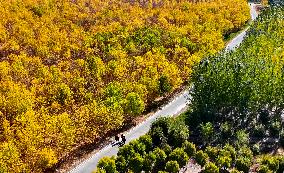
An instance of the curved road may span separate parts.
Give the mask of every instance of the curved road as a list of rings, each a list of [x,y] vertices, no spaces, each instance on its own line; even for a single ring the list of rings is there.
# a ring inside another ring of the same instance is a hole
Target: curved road
[[[246,34],[246,32],[248,28],[247,28],[244,30],[228,43],[227,47],[224,49],[228,50],[232,50],[239,46],[242,41],[243,41],[244,37]],[[250,7],[251,20],[255,20],[257,18],[257,14],[258,15],[256,10],[255,9],[256,4],[252,3],[249,3]]]
[[[127,140],[126,142],[139,138],[142,135],[146,134],[149,130],[152,123],[154,121],[158,118],[164,116],[171,116],[175,115],[179,113],[187,107],[189,93],[188,91],[184,91],[184,92],[180,94],[172,101],[166,105],[152,116],[147,119],[143,122],[132,129],[125,134]],[[68,172],[71,173],[90,173],[95,170],[98,162],[102,157],[116,155],[118,151],[118,147],[117,146],[113,147],[109,144],[99,151],[97,152],[94,151],[93,155],[89,158],[78,165],[70,171]],[[242,41],[246,33],[247,28],[237,36],[227,45],[226,50],[231,50],[238,46]],[[257,14],[254,8],[255,4],[250,4],[251,10],[251,17],[253,21],[257,16]]]

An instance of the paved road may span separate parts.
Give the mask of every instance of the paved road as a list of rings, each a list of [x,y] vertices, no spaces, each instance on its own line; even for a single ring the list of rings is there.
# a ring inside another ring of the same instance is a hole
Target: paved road
[[[246,34],[246,32],[248,28],[247,28],[243,31],[233,39],[230,41],[226,48],[226,50],[232,50],[239,46],[242,41],[243,41],[244,37]],[[255,9],[256,4],[252,3],[249,3],[250,7],[251,19],[254,20],[257,18],[257,14],[258,15],[256,10]]]
[[[146,134],[148,132],[153,121],[159,117],[164,116],[171,116],[175,115],[186,108],[187,106],[188,99],[189,95],[189,91],[185,91],[179,95],[172,101],[166,105],[160,110],[143,122],[135,127],[125,134],[127,140],[126,142],[136,139],[142,135]],[[70,171],[69,173],[91,173],[94,169],[95,171],[98,161],[103,157],[116,155],[118,151],[118,147],[112,147],[111,144],[106,146],[101,150],[100,151],[95,153],[88,159],[79,164],[79,165]],[[233,49],[241,43],[245,35],[245,31],[242,32],[228,44],[226,48],[227,50],[231,50]],[[255,19],[257,14],[256,13],[254,9],[253,11],[254,4],[251,4],[251,11],[252,19]]]

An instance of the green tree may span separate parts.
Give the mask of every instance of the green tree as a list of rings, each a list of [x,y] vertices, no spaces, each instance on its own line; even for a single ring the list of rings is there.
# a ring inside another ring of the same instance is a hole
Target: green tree
[[[237,154],[237,152],[235,148],[231,145],[230,144],[226,144],[223,148],[223,151],[222,149],[220,154],[224,156],[226,156],[227,152],[229,153],[229,157],[231,158],[233,162],[235,162]],[[248,151],[246,151],[250,153],[252,152]]]
[[[251,160],[253,159],[253,154],[251,150],[249,150],[251,149],[245,146],[244,146],[240,148],[238,152],[238,156],[240,156],[248,158]]]
[[[259,124],[261,125],[257,125],[254,127],[253,134],[255,137],[260,137],[261,138],[265,136],[265,132],[266,132],[265,128],[263,124]]]
[[[265,155],[265,157],[264,155],[261,161],[262,166],[263,165],[267,165],[270,170],[274,172],[278,172],[277,171],[279,168],[279,161],[277,157],[274,157],[269,155]]]
[[[222,123],[220,129],[221,127],[221,135],[223,140],[228,140],[231,136],[232,138],[233,133],[232,129],[233,131],[233,129],[231,124],[226,121],[227,122]]]
[[[252,147],[252,151],[254,155],[256,155],[260,154],[260,144],[258,143],[254,144]]]
[[[181,167],[185,166],[189,159],[188,155],[186,153],[183,148],[177,148],[172,151],[172,152],[169,156],[169,160],[175,161],[179,162],[178,163]]]
[[[104,169],[98,168],[92,173],[107,173]]]
[[[232,158],[230,156],[229,152],[226,153],[229,155],[219,155],[216,161],[218,166],[222,169],[226,170],[226,169],[231,167],[232,162]]]
[[[273,171],[269,169],[270,168],[266,165],[260,165],[260,166],[257,171],[259,173],[273,173]]]
[[[105,87],[103,94],[104,94],[104,100],[106,101],[104,101],[106,105],[111,107],[112,106],[116,104],[119,104],[120,105],[122,101],[123,97],[123,93],[122,88],[118,82],[113,82],[109,84]]]
[[[152,123],[149,133],[152,139],[154,145],[157,146],[161,146],[159,145],[163,144],[167,143],[168,139],[169,131],[171,125],[172,119],[167,117],[162,117],[156,120],[156,121]]]
[[[124,157],[127,162],[131,157],[133,157],[135,155],[135,151],[132,145],[128,145],[128,144],[120,148],[117,155],[120,156]]]
[[[153,122],[151,126],[151,130],[150,131],[154,130],[155,128],[160,127],[162,130],[163,134],[167,137],[169,132],[170,127],[173,119],[168,117],[162,117],[158,118],[155,122]]]
[[[116,169],[118,172],[126,172],[127,168],[127,166],[126,161],[124,157],[120,155],[120,156],[117,157],[115,161]]]
[[[152,129],[151,127],[151,129],[149,133],[150,133],[153,143],[154,146],[162,146],[166,144],[167,144],[167,137],[164,135],[163,130],[161,127],[156,127]]]
[[[247,157],[239,157],[236,159],[236,163],[235,166],[239,171],[243,171],[244,173],[248,173],[251,165],[252,165],[251,159]]]
[[[146,145],[143,143],[139,141],[141,140],[137,139],[132,141],[128,144],[128,145],[132,146],[136,154],[137,153],[141,155],[141,156],[145,155]]]
[[[63,84],[61,84],[58,88],[58,89],[57,93],[56,98],[61,105],[64,105],[68,103],[72,98],[73,93],[71,89],[67,86],[69,85]]]
[[[242,173],[239,171],[235,168],[233,168],[230,173]]]
[[[172,151],[172,147],[170,145],[166,144],[163,146],[162,147],[163,151],[165,152],[168,157]]]
[[[144,161],[140,154],[136,153],[133,158],[132,156],[129,160],[129,169],[133,171],[135,173],[141,173],[142,169],[143,169],[143,165]]]
[[[194,85],[192,92],[191,104],[192,111],[192,115],[200,119],[202,123],[211,122],[217,125],[229,122],[233,132],[237,129],[247,130],[247,132],[252,132],[251,127],[255,125],[255,121],[267,126],[272,117],[279,119],[278,111],[274,112],[274,110],[283,110],[283,104],[281,106],[283,95],[278,92],[283,90],[283,79],[282,70],[283,62],[278,58],[283,54],[276,50],[282,47],[280,42],[274,40],[282,39],[278,33],[283,27],[278,28],[274,22],[280,19],[276,14],[283,13],[283,9],[274,8],[265,10],[259,17],[248,32],[248,34],[242,45],[234,51],[231,52],[225,51],[213,56],[206,58],[197,66],[193,72],[191,80]],[[277,128],[270,128],[271,135],[277,134]],[[272,126],[279,127],[279,123],[276,123]],[[239,142],[240,147],[246,143]],[[274,28],[272,33],[270,28]]]
[[[153,145],[152,139],[150,135],[144,135],[138,138],[139,142],[143,143],[145,146],[145,152],[149,152],[151,149],[152,151]]]
[[[202,137],[207,145],[209,143],[213,140],[214,134],[214,128],[212,123],[210,122],[205,123],[207,124],[201,124],[201,131]]]
[[[145,105],[143,101],[138,94],[132,92],[132,93],[127,94],[125,101],[125,112],[130,115],[135,115],[135,116],[139,115],[144,111]]]
[[[219,173],[219,169],[214,163],[210,162],[209,162],[207,163],[206,163],[203,173]]]
[[[189,137],[189,130],[188,128],[183,121],[177,121],[179,120],[172,122],[170,127],[169,132],[168,143],[173,146],[176,147],[181,147],[181,146]]]
[[[156,163],[156,155],[152,152],[149,153],[144,156],[143,170],[147,173],[151,172],[153,169]]]
[[[237,139],[236,143],[237,141],[237,146],[241,147],[242,146],[246,145],[246,147],[249,143],[249,134],[247,133],[243,130],[238,130],[236,134]]]
[[[163,150],[159,148],[155,148],[153,152],[154,156],[155,154],[156,160],[154,167],[154,170],[163,170],[165,166],[166,162],[166,160],[167,156]]]
[[[270,123],[269,124],[269,129],[270,135],[274,137],[278,137],[280,133],[281,129],[282,126],[281,121],[273,119],[272,119]]]
[[[279,142],[282,147],[284,147],[284,132],[282,132],[281,131],[280,136]]]
[[[199,150],[196,154],[195,159],[198,164],[202,167],[204,167],[206,163],[207,163],[209,159],[208,155],[201,150]]]
[[[178,162],[176,161],[168,161],[166,164],[165,170],[168,172],[173,173],[178,173],[180,169],[179,166]]]
[[[217,159],[219,152],[219,148],[217,147],[207,146],[205,150],[205,152],[213,162],[214,161]]]
[[[115,158],[113,157],[109,158],[111,157],[105,157],[101,159],[100,160],[98,163],[97,168],[103,170],[104,170],[108,173],[114,173],[118,172],[116,170]]]
[[[187,154],[189,157],[194,157],[196,153],[196,148],[195,144],[191,143],[192,142],[185,141],[182,145],[182,146],[184,150]]]
[[[171,91],[172,87],[169,81],[169,78],[167,76],[163,75],[159,78],[159,91],[162,96],[164,94]]]
[[[279,162],[279,168],[277,172],[278,173],[283,173],[284,171],[284,157],[283,156],[279,156],[278,158]]]

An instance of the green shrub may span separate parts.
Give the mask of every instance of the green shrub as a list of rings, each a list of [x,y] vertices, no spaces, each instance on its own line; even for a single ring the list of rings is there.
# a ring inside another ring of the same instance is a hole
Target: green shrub
[[[144,161],[140,154],[137,153],[133,156],[135,157],[130,158],[129,161],[129,169],[133,171],[135,173],[141,173],[142,169],[143,169],[143,165]]]
[[[253,154],[251,150],[249,150],[251,149],[245,146],[243,147],[241,147],[238,152],[238,156],[245,157],[249,159],[250,160],[254,159],[253,158]]]
[[[219,173],[219,169],[214,163],[210,162],[209,162],[207,163],[206,163],[203,173]]]
[[[116,169],[118,172],[126,172],[127,168],[127,166],[125,158],[122,156],[118,156],[115,161]]]
[[[162,75],[159,79],[158,81],[159,85],[159,89],[160,95],[162,95],[166,93],[171,91],[172,87],[169,80],[168,76]]]
[[[205,150],[205,152],[209,157],[210,159],[214,161],[215,160],[217,159],[219,151],[219,148],[217,147],[207,146]]]
[[[156,160],[156,161],[153,169],[158,170],[163,170],[165,166],[167,156],[163,150],[159,148],[155,148],[153,152],[154,156],[155,154]]]
[[[101,159],[99,160],[101,161],[99,161],[97,166],[98,170],[103,171],[101,170],[105,170],[108,173],[116,173],[116,169],[115,158],[113,157],[109,158],[111,157],[105,157]]]
[[[195,158],[196,162],[202,167],[204,167],[206,163],[207,163],[209,159],[208,155],[201,150],[197,152]]]
[[[241,172],[234,168],[229,172],[232,173],[241,173]]]
[[[162,148],[164,152],[165,152],[168,157],[172,151],[172,147],[169,145],[167,144],[162,147]]]
[[[269,170],[274,171],[272,172],[276,172],[279,168],[279,161],[277,157],[274,157],[270,155],[265,155],[262,159],[261,164],[264,165],[268,166]]]
[[[174,120],[176,121],[172,122],[169,130],[168,143],[172,146],[177,147],[181,147],[181,146],[189,137],[189,130],[188,128],[183,121],[178,121]]]
[[[204,142],[208,143],[212,143],[211,142],[214,138],[214,127],[212,123],[210,122],[205,123],[207,124],[201,124],[201,131],[202,137],[204,140]]]
[[[167,137],[164,135],[163,130],[161,127],[156,127],[153,129],[151,129],[149,133],[150,133],[153,143],[154,146],[162,146],[167,144]]]
[[[258,142],[256,145],[255,143],[252,147],[252,151],[254,155],[256,155],[260,154],[260,146]]]
[[[172,119],[167,117],[160,117],[162,118],[158,118],[156,121],[152,123],[151,128],[149,132],[150,135],[152,139],[154,145],[157,146],[161,146],[159,145],[167,143],[168,139],[169,131],[169,129],[171,125]]]
[[[117,156],[123,156],[125,159],[127,161],[134,156],[136,152],[135,151],[133,147],[133,145],[126,144],[128,145],[125,145],[119,149]]]
[[[196,148],[195,144],[191,143],[192,142],[185,141],[182,145],[182,146],[184,150],[187,154],[189,157],[194,157],[196,153]]]
[[[244,173],[248,173],[251,165],[252,165],[251,159],[247,157],[239,157],[236,159],[236,163],[235,166],[239,171],[243,171]]]
[[[230,155],[228,151],[227,153],[229,154],[224,156],[220,155],[219,155],[216,162],[217,162],[217,165],[221,168],[226,168],[224,169],[229,168],[230,168],[232,163],[232,158],[228,155]]]
[[[165,170],[168,172],[173,173],[178,173],[180,169],[179,166],[178,162],[176,161],[168,161],[166,164]]]
[[[238,147],[247,146],[249,143],[249,134],[244,130],[238,130],[236,133],[237,140],[236,143]]]
[[[144,158],[143,169],[146,173],[151,172],[153,169],[156,162],[156,156],[153,152],[149,152],[151,153],[146,154]]]
[[[179,162],[178,163],[181,167],[185,166],[189,159],[188,155],[186,153],[183,149],[184,148],[176,148],[176,150],[175,148],[169,156],[169,160],[175,161]]]
[[[280,156],[279,158],[278,156],[279,164],[279,168],[277,172],[278,173],[283,173],[284,171],[284,156]]]
[[[132,146],[135,152],[135,153],[139,153],[141,156],[145,155],[146,145],[138,140],[134,140],[132,141],[128,144],[128,145]]]
[[[138,140],[145,145],[145,151],[148,152],[151,150],[152,150],[153,146],[153,144],[152,139],[150,135],[145,135],[141,136]]]
[[[260,173],[273,173],[273,171],[271,171],[267,165],[260,165],[260,167],[259,167],[257,172]]]

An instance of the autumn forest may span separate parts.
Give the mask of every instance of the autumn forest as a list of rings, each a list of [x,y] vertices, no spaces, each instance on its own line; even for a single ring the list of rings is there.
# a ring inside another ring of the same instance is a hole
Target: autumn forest
[[[171,93],[182,86],[191,76],[194,65],[199,63],[202,58],[215,54],[223,48],[230,34],[241,29],[250,19],[249,8],[246,0],[206,0],[195,2],[187,0],[125,0],[121,1],[113,0],[1,0],[0,5],[0,172],[42,172],[52,167],[60,160],[78,146],[91,143],[107,134],[120,128],[127,122],[142,114],[146,106],[159,97]]]

